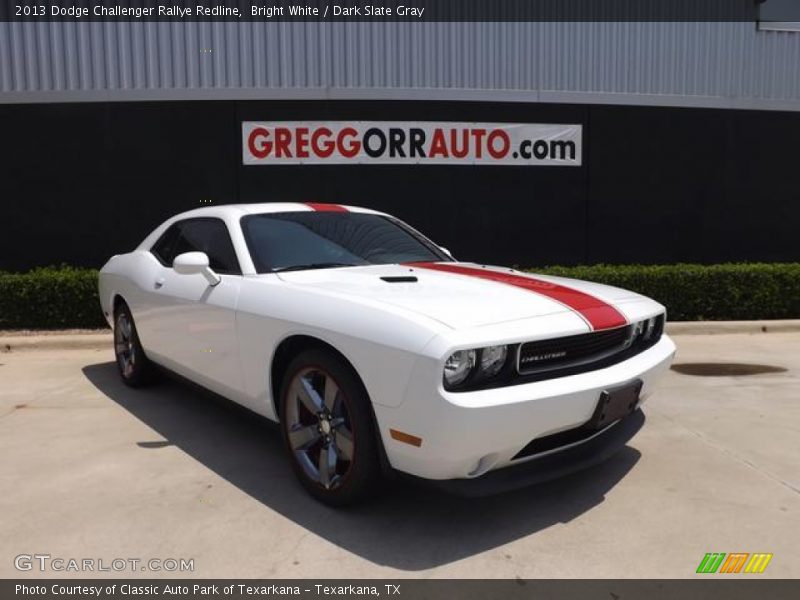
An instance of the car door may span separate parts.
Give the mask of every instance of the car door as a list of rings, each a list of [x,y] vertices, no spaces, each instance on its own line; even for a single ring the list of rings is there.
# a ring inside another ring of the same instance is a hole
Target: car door
[[[151,252],[161,265],[154,273],[146,320],[148,348],[157,362],[222,394],[234,396],[241,390],[241,372],[238,339],[236,333],[236,310],[242,281],[241,270],[227,226],[222,219],[204,217],[182,220],[172,225],[152,247]],[[202,274],[179,274],[171,267],[175,257],[186,252],[203,252],[208,256],[210,268],[220,276],[220,283],[212,286]]]

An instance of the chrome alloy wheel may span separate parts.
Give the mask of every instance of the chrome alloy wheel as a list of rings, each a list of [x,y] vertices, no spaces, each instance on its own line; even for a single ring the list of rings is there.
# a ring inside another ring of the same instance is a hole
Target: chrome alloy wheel
[[[318,368],[310,367],[297,372],[289,385],[285,406],[286,429],[291,449],[307,477],[328,490],[337,488],[347,476],[352,465],[354,454],[354,439],[347,402],[342,391],[330,375]]]
[[[137,355],[133,335],[133,330],[132,325],[126,313],[123,310],[117,317],[114,332],[114,339],[116,358],[123,376],[127,379],[131,377],[134,371],[136,365]]]

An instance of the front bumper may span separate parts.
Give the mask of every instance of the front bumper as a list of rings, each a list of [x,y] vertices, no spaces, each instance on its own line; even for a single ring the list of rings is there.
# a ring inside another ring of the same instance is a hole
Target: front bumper
[[[643,382],[638,409],[653,390],[656,380],[669,366],[675,351],[674,343],[665,334],[656,345],[629,359],[602,369],[554,379],[481,391],[454,393],[443,390],[439,364],[421,361],[409,383],[403,403],[397,407],[374,406],[388,461],[394,469],[420,478],[432,480],[469,480],[478,478],[513,479],[524,470],[516,468],[529,462],[548,466],[551,461],[566,464],[571,460],[587,464],[584,452],[598,452],[602,457],[583,466],[601,460],[616,449],[615,445],[628,431],[630,440],[633,421],[617,431],[612,431],[623,424],[624,419],[601,434],[571,447],[569,455],[566,448],[551,450],[547,455],[517,456],[532,440],[577,428],[590,420],[603,391],[639,379]],[[391,438],[391,428],[422,438],[421,446],[416,447]],[[600,452],[601,437],[607,440],[609,450]],[[552,476],[531,476],[522,479],[542,480]],[[547,472],[562,472],[564,468],[546,467]],[[578,451],[578,446],[586,446],[586,450]],[[494,474],[508,469],[508,474]]]
[[[645,417],[640,408],[633,413],[586,441],[569,447],[563,450],[546,454],[540,457],[501,469],[493,470],[479,477],[443,480],[434,480],[411,477],[416,481],[437,489],[460,496],[479,497],[506,492],[559,478],[599,464],[621,450],[627,443],[644,425]]]

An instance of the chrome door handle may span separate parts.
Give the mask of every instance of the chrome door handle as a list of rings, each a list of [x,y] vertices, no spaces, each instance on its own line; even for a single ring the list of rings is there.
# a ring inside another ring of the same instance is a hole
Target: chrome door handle
[[[160,289],[163,285],[165,281],[166,280],[162,277],[156,280],[154,285],[155,289]]]

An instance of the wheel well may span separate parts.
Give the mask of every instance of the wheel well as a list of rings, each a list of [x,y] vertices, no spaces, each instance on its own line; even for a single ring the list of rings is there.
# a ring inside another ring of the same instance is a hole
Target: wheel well
[[[274,354],[270,371],[271,397],[276,416],[279,415],[279,397],[280,389],[286,370],[293,359],[302,352],[312,348],[324,349],[336,355],[348,365],[354,372],[359,383],[364,387],[363,383],[357,371],[346,357],[333,346],[315,337],[303,335],[296,335],[285,339],[279,345]]]
[[[116,294],[113,299],[112,303],[113,315],[116,315],[117,310],[118,310],[121,305],[126,304],[124,299],[123,299],[121,295],[117,294]]]
[[[276,418],[280,416],[279,403],[280,388],[285,372],[293,358],[303,351],[313,348],[318,348],[326,350],[336,355],[353,370],[357,381],[368,398],[369,396],[365,386],[358,372],[349,360],[333,346],[315,337],[304,335],[296,335],[283,340],[276,349],[272,361],[270,372],[271,396]],[[383,444],[374,410],[370,410],[370,415],[373,423],[377,446],[379,450],[379,459],[383,472],[387,475],[392,472]]]

